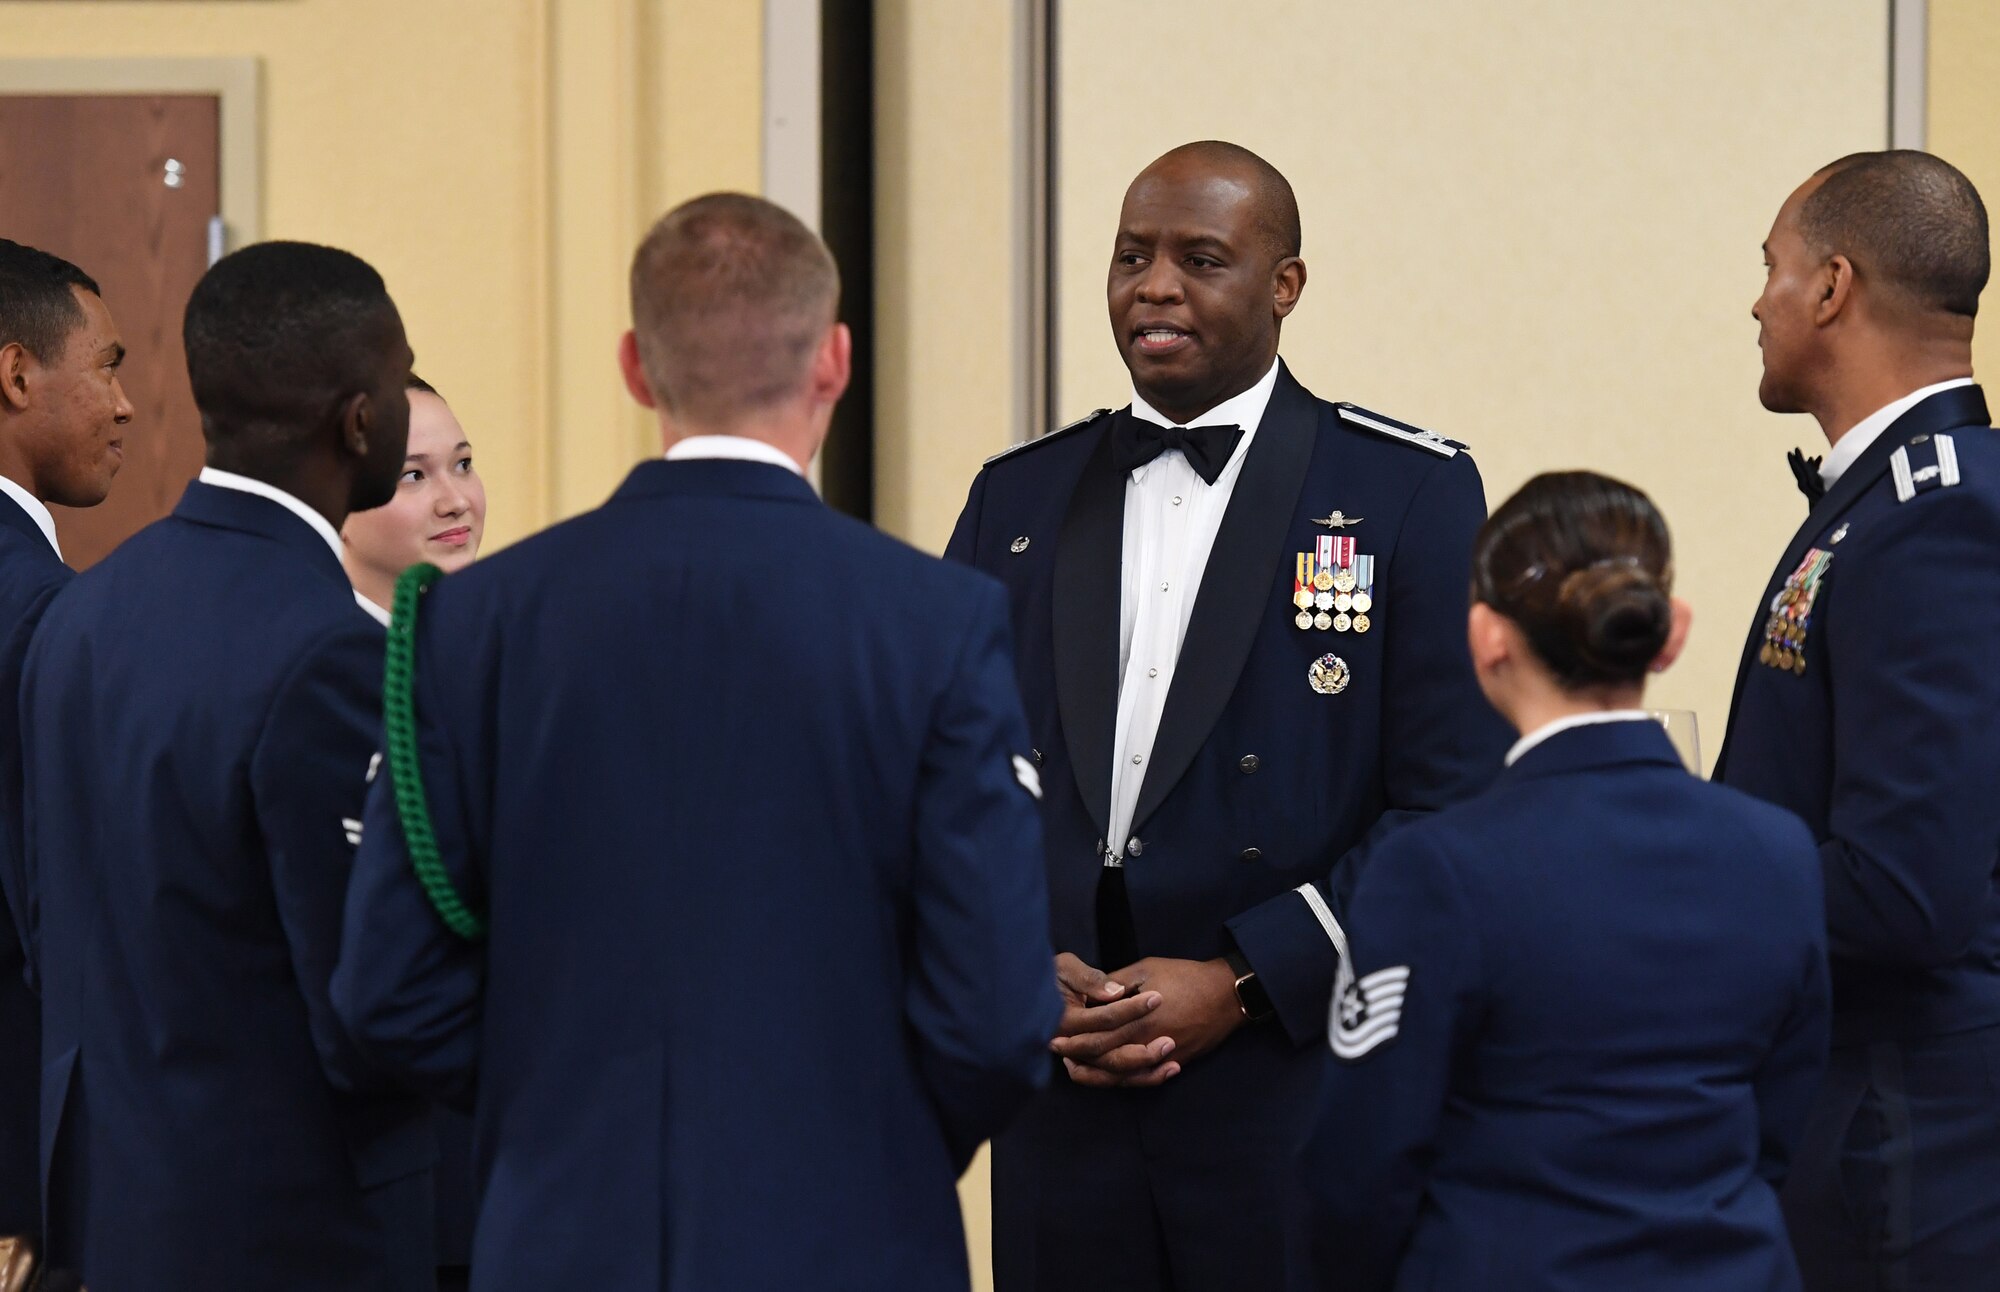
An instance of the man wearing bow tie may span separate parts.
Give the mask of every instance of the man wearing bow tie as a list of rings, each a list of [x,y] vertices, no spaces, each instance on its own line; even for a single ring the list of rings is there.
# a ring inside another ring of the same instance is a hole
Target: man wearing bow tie
[[[1246,149],[1210,141],[1177,148],[1154,163],[1128,189],[1108,274],[1110,321],[1134,384],[1133,402],[994,458],[975,480],[948,552],[1003,579],[1011,593],[1020,674],[1041,776],[1058,977],[1067,999],[1054,1089],[994,1146],[995,1262],[1001,1292],[1310,1287],[1304,1204],[1291,1164],[1326,1057],[1324,1033],[1338,944],[1337,890],[1367,842],[1411,814],[1437,808],[1478,788],[1498,765],[1509,740],[1474,685],[1463,639],[1471,541],[1485,513],[1479,476],[1463,446],[1365,410],[1315,399],[1278,360],[1279,330],[1306,286],[1296,202],[1283,175]]]
[[[1716,778],[1797,812],[1820,841],[1835,1005],[1832,1061],[1782,1196],[1808,1292],[1895,1288],[1911,1292],[1994,1287],[1993,1254],[2000,1246],[2000,1101],[2000,880],[2000,675],[1991,662],[2000,634],[2000,445],[1970,363],[1974,316],[1990,267],[1987,216],[1974,186],[1946,162],[1919,152],[1850,155],[1817,172],[1784,202],[1765,245],[1767,283],[1753,310],[1764,362],[1760,398],[1770,411],[1812,413],[1831,442],[1824,463],[1800,473],[1811,511],[1776,568],[1751,625]]]

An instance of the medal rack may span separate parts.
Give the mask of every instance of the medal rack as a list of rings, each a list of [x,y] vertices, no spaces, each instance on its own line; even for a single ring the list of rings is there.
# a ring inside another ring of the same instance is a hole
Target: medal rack
[[[1374,557],[1356,553],[1355,538],[1330,535],[1317,536],[1314,551],[1298,553],[1292,604],[1298,609],[1293,622],[1299,630],[1367,633],[1372,627],[1375,610]]]

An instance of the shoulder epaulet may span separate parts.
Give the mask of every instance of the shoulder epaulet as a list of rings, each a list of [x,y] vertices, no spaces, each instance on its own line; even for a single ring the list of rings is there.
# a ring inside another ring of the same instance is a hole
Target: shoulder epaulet
[[[1961,483],[1961,473],[1954,438],[1946,433],[1914,436],[1909,443],[1897,448],[1891,458],[1891,474],[1899,503],[1906,503],[1919,494],[1934,488],[1952,487]]]
[[[1469,451],[1468,445],[1408,424],[1347,402],[1339,402],[1335,406],[1340,416],[1347,423],[1414,445],[1448,458],[1462,451]]]
[[[1093,424],[1110,414],[1114,410],[1101,408],[1078,420],[1046,434],[1014,445],[985,460],[981,467],[988,467],[1019,453],[1050,443]]]

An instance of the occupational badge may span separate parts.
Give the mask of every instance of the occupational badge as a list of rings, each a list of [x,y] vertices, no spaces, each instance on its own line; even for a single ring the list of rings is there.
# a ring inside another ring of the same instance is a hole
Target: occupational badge
[[[1320,657],[1311,664],[1308,675],[1309,684],[1316,693],[1324,695],[1337,695],[1346,689],[1351,679],[1351,674],[1348,665],[1338,656],[1329,653]]]
[[[1802,675],[1806,672],[1806,645],[1814,606],[1833,558],[1830,552],[1815,548],[1809,550],[1772,599],[1758,654],[1758,661],[1765,666]]]

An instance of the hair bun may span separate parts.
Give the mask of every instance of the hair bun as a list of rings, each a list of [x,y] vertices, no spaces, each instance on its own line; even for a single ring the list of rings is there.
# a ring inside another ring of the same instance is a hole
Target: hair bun
[[[1671,629],[1672,613],[1669,597],[1656,577],[1633,560],[1620,559],[1576,569],[1564,579],[1560,593],[1567,639],[1572,643],[1581,661],[1591,672],[1613,677],[1641,677],[1665,645]]]

